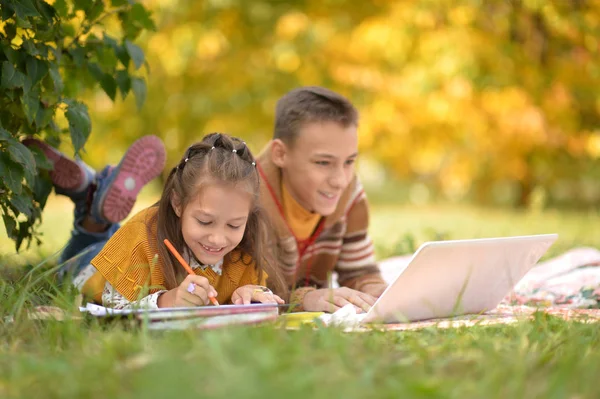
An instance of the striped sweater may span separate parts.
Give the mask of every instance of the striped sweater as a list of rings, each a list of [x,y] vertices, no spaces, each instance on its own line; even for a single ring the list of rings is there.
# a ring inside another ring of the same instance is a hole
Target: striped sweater
[[[296,239],[287,224],[281,211],[282,196],[281,189],[281,170],[270,160],[270,145],[258,156],[258,167],[261,178],[261,200],[275,233],[272,238],[275,242],[270,247],[275,249],[283,277],[291,289],[302,287],[325,288],[329,286],[329,277],[333,272],[337,273],[337,278],[340,285],[361,291],[369,284],[385,284],[375,260],[373,244],[367,232],[369,218],[367,198],[361,184],[356,175],[342,195],[334,213],[322,219],[310,238],[304,241]],[[310,289],[299,289],[292,293],[291,302],[302,303],[303,295]]]

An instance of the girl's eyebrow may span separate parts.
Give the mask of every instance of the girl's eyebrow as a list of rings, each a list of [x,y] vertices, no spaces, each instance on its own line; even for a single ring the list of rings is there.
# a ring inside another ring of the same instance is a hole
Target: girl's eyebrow
[[[316,157],[318,157],[330,159],[334,159],[338,158],[333,155],[325,153],[317,153],[313,155]],[[356,152],[347,157],[348,158],[358,157],[358,152]]]
[[[203,216],[208,216],[206,217],[214,218],[214,215],[205,211],[201,210],[197,212]],[[230,221],[241,221],[247,219],[247,216],[241,216],[230,219],[228,220]]]

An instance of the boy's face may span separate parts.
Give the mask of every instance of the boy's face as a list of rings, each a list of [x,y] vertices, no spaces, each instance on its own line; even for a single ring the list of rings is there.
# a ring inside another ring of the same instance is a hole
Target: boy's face
[[[283,181],[293,198],[305,209],[325,216],[332,214],[336,208],[342,193],[354,176],[354,165],[357,155],[358,139],[356,126],[345,127],[335,122],[316,122],[306,124],[300,128],[294,143],[290,146],[278,139],[274,140],[272,151],[273,162],[282,169],[282,175]]]

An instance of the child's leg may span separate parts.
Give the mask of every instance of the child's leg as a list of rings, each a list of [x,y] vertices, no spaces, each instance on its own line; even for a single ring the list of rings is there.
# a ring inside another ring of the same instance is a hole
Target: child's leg
[[[73,202],[75,206],[74,212],[76,220],[84,216],[86,212],[90,185],[94,180],[96,176],[96,172],[90,167],[80,160],[72,160],[56,149],[44,142],[33,138],[23,140],[23,144],[31,148],[37,148],[43,152],[53,167],[49,174],[56,193],[69,197]]]
[[[131,145],[120,162],[116,167],[107,167],[96,176],[96,180],[92,187],[92,200],[88,220],[82,223],[96,223],[97,225],[118,223],[128,216],[137,198],[139,192],[143,186],[160,174],[164,168],[166,157],[166,151],[161,140],[155,136],[146,136],[139,139]]]
[[[70,239],[60,257],[60,263],[68,261],[59,273],[63,275],[68,272],[73,272],[73,276],[92,259],[119,227],[118,222],[128,216],[142,187],[160,174],[165,164],[166,152],[162,142],[157,136],[146,136],[133,143],[116,167],[107,166],[90,180],[91,169],[81,161],[71,160],[53,148],[42,142],[32,139],[27,140],[26,145],[34,145],[41,149],[53,163],[54,169],[50,175],[57,193],[69,196],[75,204],[74,224]]]
[[[62,281],[67,274],[75,278],[91,261],[102,249],[110,237],[117,231],[120,226],[119,224],[112,224],[106,231],[99,233],[91,233],[84,230],[76,224],[72,232],[70,240],[61,254],[59,261],[62,265],[58,273],[59,280]]]

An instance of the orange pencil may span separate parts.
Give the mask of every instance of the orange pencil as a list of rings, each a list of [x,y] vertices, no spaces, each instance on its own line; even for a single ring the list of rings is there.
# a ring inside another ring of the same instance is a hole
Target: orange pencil
[[[164,243],[167,247],[169,250],[175,257],[187,272],[191,275],[195,275],[195,274],[192,269],[183,258],[171,243],[168,239],[164,239]],[[209,295],[209,299],[215,306],[219,306],[219,304],[215,297],[210,297]]]

